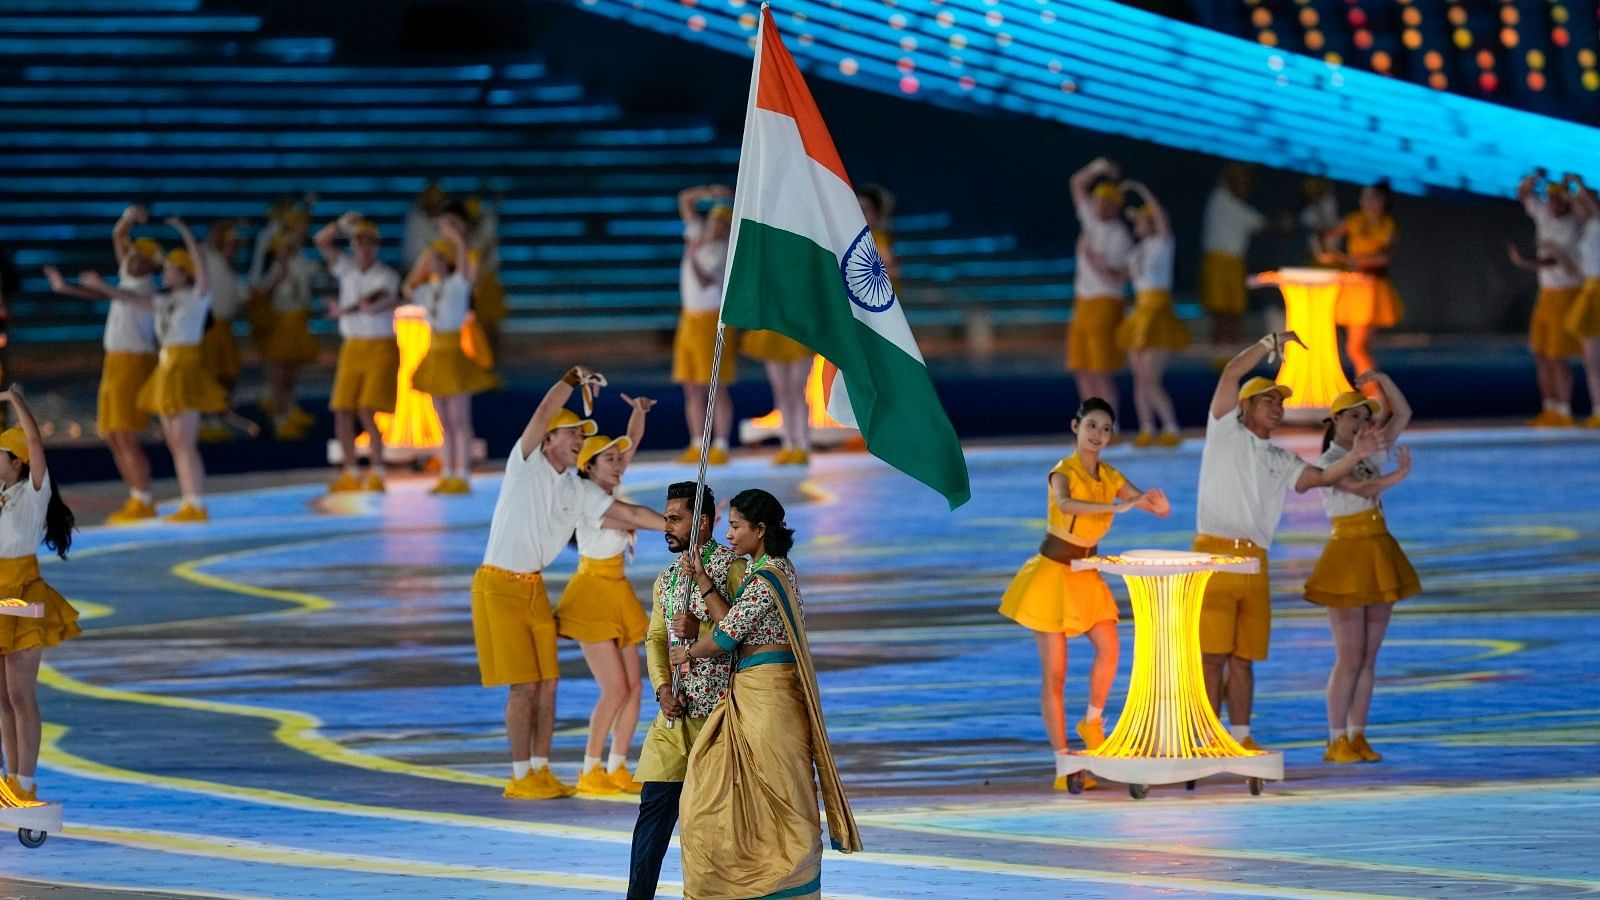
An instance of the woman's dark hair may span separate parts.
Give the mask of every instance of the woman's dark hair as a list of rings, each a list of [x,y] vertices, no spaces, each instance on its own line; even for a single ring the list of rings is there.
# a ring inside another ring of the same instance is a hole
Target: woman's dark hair
[[[786,526],[784,508],[774,496],[760,489],[747,489],[736,495],[730,503],[731,508],[738,511],[751,525],[762,525],[765,529],[764,545],[766,553],[772,557],[787,557],[794,544],[794,531]]]
[[[1380,197],[1383,205],[1383,211],[1385,215],[1392,214],[1393,193],[1389,180],[1385,178],[1378,181],[1368,186],[1372,190]]]
[[[856,188],[857,197],[867,201],[878,215],[883,215],[886,211],[887,199],[885,189],[875,184],[863,184]]]
[[[1324,419],[1326,425],[1321,446],[1322,451],[1326,452],[1333,442],[1336,428],[1333,418]]]
[[[1073,420],[1080,420],[1086,417],[1089,413],[1097,411],[1103,412],[1110,417],[1112,424],[1116,423],[1116,414],[1114,409],[1108,401],[1098,397],[1090,397],[1083,400],[1073,416]]]
[[[57,553],[61,559],[66,559],[72,542],[72,533],[76,530],[75,515],[61,498],[55,479],[50,478],[50,493],[47,503],[44,544],[49,549]],[[28,463],[22,463],[19,480],[27,480],[31,478],[30,469]]]

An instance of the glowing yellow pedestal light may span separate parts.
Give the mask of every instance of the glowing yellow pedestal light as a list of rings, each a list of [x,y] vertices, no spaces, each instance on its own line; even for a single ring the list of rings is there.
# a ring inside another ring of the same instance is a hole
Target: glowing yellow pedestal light
[[[1285,401],[1285,420],[1302,423],[1319,421],[1327,415],[1330,403],[1337,395],[1352,389],[1343,371],[1335,322],[1335,308],[1342,285],[1363,279],[1362,275],[1329,269],[1288,268],[1258,275],[1251,280],[1253,285],[1277,285],[1283,295],[1286,317],[1286,330],[1295,332],[1306,346],[1291,345],[1285,348],[1276,381],[1291,388],[1294,394]]]
[[[397,307],[393,316],[399,353],[399,366],[395,410],[393,414],[378,412],[374,418],[385,443],[386,456],[393,454],[397,462],[440,449],[443,442],[442,426],[433,405],[431,396],[412,387],[411,378],[427,352],[431,341],[431,332],[423,307],[413,304]],[[364,450],[370,447],[370,437],[364,433],[358,437],[357,447]]]
[[[813,444],[819,446],[834,446],[845,443],[857,436],[856,430],[842,425],[836,421],[827,413],[823,387],[824,358],[815,356],[806,387],[806,400]],[[740,423],[740,442],[747,444],[752,444],[781,435],[782,416],[780,411],[775,409],[767,414],[757,418],[747,419]]]
[[[1137,550],[1123,554],[1074,560],[1071,567],[1121,575],[1127,585],[1134,614],[1134,658],[1126,703],[1106,741],[1094,751],[1072,752],[1068,787],[1081,789],[1083,771],[1129,785],[1132,795],[1142,799],[1149,785],[1193,781],[1219,772],[1246,775],[1252,793],[1259,792],[1262,781],[1282,779],[1282,754],[1247,750],[1234,740],[1212,710],[1206,693],[1199,639],[1199,618],[1206,584],[1214,572],[1255,573],[1260,565],[1254,558],[1179,551]]]

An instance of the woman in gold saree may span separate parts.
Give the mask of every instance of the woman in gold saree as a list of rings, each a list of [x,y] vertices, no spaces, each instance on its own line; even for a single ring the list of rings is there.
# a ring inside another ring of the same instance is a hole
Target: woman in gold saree
[[[696,581],[717,627],[691,646],[672,650],[672,663],[733,653],[737,660],[727,693],[708,718],[690,756],[681,804],[680,834],[686,899],[691,900],[747,900],[751,898],[821,898],[821,826],[817,799],[819,784],[833,848],[845,852],[861,850],[860,836],[837,772],[823,719],[814,669],[807,644],[795,571],[787,556],[793,544],[793,531],[785,526],[783,506],[769,493],[753,489],[741,492],[730,503],[728,541],[735,553],[751,558],[750,569],[731,599],[721,597],[710,578],[691,560]]]

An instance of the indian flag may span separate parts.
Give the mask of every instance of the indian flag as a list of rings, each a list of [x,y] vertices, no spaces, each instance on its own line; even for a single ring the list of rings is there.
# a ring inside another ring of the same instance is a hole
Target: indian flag
[[[859,206],[855,192],[811,94],[764,5],[761,19],[737,184],[722,320],[733,327],[773,330],[803,343],[829,361],[823,382],[828,411],[839,423],[859,429],[871,453],[943,494],[953,509],[970,499],[968,473],[957,435],[938,399],[929,374]]]

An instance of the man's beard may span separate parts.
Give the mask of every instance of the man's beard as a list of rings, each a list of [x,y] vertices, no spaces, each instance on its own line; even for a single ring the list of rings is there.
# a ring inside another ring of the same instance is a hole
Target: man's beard
[[[676,553],[682,553],[687,549],[688,543],[686,539],[681,539],[669,534],[666,538],[666,544],[669,552]]]

